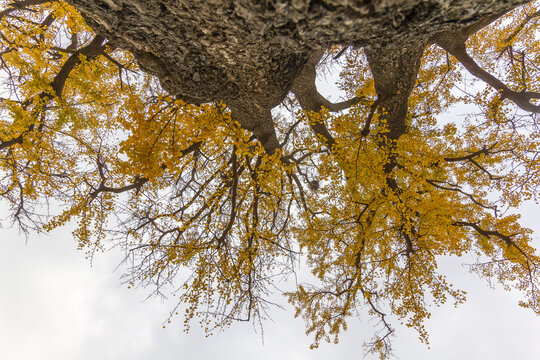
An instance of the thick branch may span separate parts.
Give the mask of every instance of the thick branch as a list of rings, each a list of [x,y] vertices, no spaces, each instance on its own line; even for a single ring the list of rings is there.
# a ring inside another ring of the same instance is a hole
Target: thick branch
[[[318,92],[316,85],[316,66],[324,54],[323,50],[312,51],[307,62],[299,75],[295,80],[291,89],[299,102],[302,109],[308,112],[319,112],[323,107],[332,112],[338,112],[346,109],[361,102],[363,98],[357,97],[337,103],[332,103]],[[313,121],[310,125],[314,133],[321,136],[325,139],[326,145],[331,149],[333,144],[335,144],[335,139],[329,131],[325,124],[319,121]]]
[[[518,246],[512,238],[511,236],[505,235],[497,231],[483,229],[476,223],[461,221],[457,221],[452,224],[455,226],[460,226],[469,227],[475,230],[479,234],[485,237],[489,238],[493,236],[505,242],[508,247],[512,246],[518,250],[526,259],[529,259],[529,255]]]
[[[366,47],[365,51],[374,80],[375,84],[375,89],[378,96],[377,105],[381,111],[381,118],[387,122],[388,132],[386,135],[389,139],[396,140],[407,131],[407,126],[406,120],[408,108],[408,99],[415,85],[418,72],[420,67],[421,59],[426,43],[424,40],[420,39],[416,41],[402,42],[393,43],[384,46],[370,47]]]
[[[228,222],[223,232],[217,241],[217,247],[220,248],[225,241],[233,226],[236,218],[237,212],[237,198],[239,175],[239,168],[237,160],[236,150],[236,146],[233,147],[231,162],[232,162],[231,166],[233,178],[232,184],[230,190],[231,195],[230,198],[231,208]]]
[[[485,156],[492,154],[491,150],[497,145],[496,143],[494,144],[488,148],[485,146],[481,149],[464,156],[456,157],[445,157],[444,160],[448,162],[456,162],[468,160],[472,160],[476,157],[480,156],[481,155],[487,155]]]
[[[231,118],[239,122],[242,128],[252,132],[254,136],[262,145],[267,154],[272,155],[280,146],[275,130],[272,116],[270,108],[266,108],[256,103],[249,103],[238,101],[240,102],[230,102],[227,104],[231,111]]]
[[[476,27],[468,27],[458,31],[439,34],[435,41],[438,45],[452,55],[474,76],[480,79],[498,91],[501,95],[501,99],[510,99],[519,107],[524,110],[537,113],[540,113],[540,106],[532,104],[531,100],[536,99],[540,99],[540,93],[530,92],[517,92],[511,89],[500,80],[485,70],[468,54],[465,43],[468,37],[473,33],[472,30],[478,31],[484,23],[480,21]]]
[[[81,63],[81,55],[90,60],[103,53],[108,45],[109,44],[103,45],[104,37],[97,35],[89,44],[78,51],[75,52],[69,57],[51,83],[53,91],[52,94],[50,91],[39,93],[38,100],[42,105],[56,97],[61,97],[67,79],[74,68]],[[0,150],[11,147],[16,144],[21,144],[26,134],[34,130],[36,124],[31,124],[28,128],[16,137],[9,140],[0,142]],[[35,100],[34,98],[30,98],[23,103],[23,107],[26,108],[30,106]],[[32,111],[32,117],[36,118],[38,114],[42,107],[38,107],[37,111]]]
[[[118,194],[135,189],[138,193],[144,184],[148,182],[148,179],[143,177],[137,177],[133,183],[122,187],[116,188],[110,187],[105,185],[105,181],[103,180],[99,187],[93,191],[90,195],[90,202],[94,199],[102,192],[106,192]]]
[[[59,73],[55,77],[51,85],[56,96],[61,97],[66,81],[69,75],[74,68],[81,63],[81,55],[90,60],[96,57],[104,52],[107,45],[101,45],[105,39],[102,35],[97,35],[88,45],[77,51],[67,59]]]

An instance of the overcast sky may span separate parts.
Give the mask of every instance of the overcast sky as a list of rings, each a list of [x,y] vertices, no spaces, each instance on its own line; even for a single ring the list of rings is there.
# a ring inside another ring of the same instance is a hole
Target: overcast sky
[[[276,309],[272,312],[273,321],[264,322],[264,345],[261,336],[250,324],[238,324],[220,334],[206,339],[195,323],[189,335],[183,333],[181,320],[162,329],[162,325],[174,303],[154,298],[145,300],[149,290],[140,289],[130,290],[120,284],[121,269],[114,272],[121,258],[119,254],[112,252],[98,255],[92,266],[77,249],[68,227],[47,236],[30,236],[28,242],[13,229],[0,229],[1,242],[0,259],[0,359],[17,360],[158,359],[162,360],[183,359],[246,359],[255,355],[260,359],[295,359],[363,358],[362,343],[370,339],[374,324],[367,319],[352,319],[339,344],[323,344],[319,350],[308,350],[312,339],[304,334],[304,325],[301,319],[293,319],[293,311]],[[456,286],[468,292],[468,301],[456,309],[450,304],[433,309],[433,317],[425,324],[431,336],[431,349],[420,343],[415,332],[396,323],[395,354],[400,359],[439,359],[540,360],[540,318],[531,311],[519,308],[520,294],[490,288],[474,274],[470,274],[459,264],[472,260],[465,258],[444,260],[440,268]],[[522,224],[531,227],[540,235],[540,205],[528,204],[520,209],[523,214]],[[540,248],[537,234],[535,245]]]
[[[353,320],[339,344],[324,344],[319,350],[309,350],[310,338],[304,334],[304,325],[300,319],[294,319],[292,312],[275,309],[272,314],[274,319],[264,324],[264,343],[250,324],[237,324],[221,334],[208,338],[195,326],[189,335],[183,334],[181,320],[163,329],[162,324],[173,304],[156,298],[145,300],[147,293],[144,289],[130,290],[119,286],[120,270],[114,272],[120,258],[116,253],[99,254],[92,267],[78,250],[67,228],[50,236],[33,236],[27,242],[13,230],[3,229],[0,257],[0,278],[3,290],[0,299],[0,359],[18,360],[37,359],[49,360],[74,359],[211,359],[243,359],[255,354],[261,359],[326,359],[333,357],[355,357],[359,359],[364,355],[360,344],[369,339],[373,324],[367,319]],[[413,331],[398,325],[394,345],[396,356],[401,359],[501,359],[536,360],[540,358],[540,319],[531,312],[518,307],[519,294],[489,289],[485,282],[459,265],[462,260],[444,262],[441,270],[450,272],[450,279],[469,293],[467,303],[455,309],[450,304],[433,310],[433,318],[426,323],[431,336],[431,350],[421,344]],[[540,205],[524,206],[524,224],[534,227],[540,213]]]

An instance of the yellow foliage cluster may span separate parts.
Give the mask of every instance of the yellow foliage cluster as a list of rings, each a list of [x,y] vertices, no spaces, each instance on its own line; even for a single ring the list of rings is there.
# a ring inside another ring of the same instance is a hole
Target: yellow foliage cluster
[[[303,253],[316,282],[301,285],[288,296],[315,339],[314,346],[345,329],[349,317],[362,307],[381,320],[381,327],[371,343],[371,350],[388,355],[392,318],[418,330],[421,341],[429,342],[424,320],[430,317],[429,303],[442,304],[450,298],[458,305],[466,296],[436,270],[439,257],[472,254],[478,261],[472,268],[487,279],[494,278],[525,293],[523,305],[540,314],[540,259],[530,244],[532,233],[518,224],[519,217],[510,210],[537,195],[540,177],[538,116],[521,110],[490,87],[471,80],[454,57],[435,45],[426,48],[417,81],[408,103],[407,132],[398,139],[387,139],[383,108],[376,112],[376,91],[363,49],[351,49],[343,59],[339,86],[349,95],[368,99],[342,113],[296,111],[291,118],[280,118],[275,125],[283,147],[269,157],[259,143],[230,116],[225,103],[189,105],[166,94],[154,78],[140,72],[132,56],[93,34],[74,8],[61,1],[42,2],[25,8],[1,1],[0,31],[2,91],[0,101],[0,194],[22,229],[50,230],[73,221],[79,246],[90,252],[117,244],[126,248],[132,271],[126,283],[156,286],[156,290],[180,277],[185,279],[179,291],[186,322],[197,316],[208,331],[237,321],[265,317],[271,288],[293,270],[298,254]],[[540,91],[540,46],[537,29],[539,17],[534,3],[515,10],[471,37],[466,45],[477,62],[515,91]],[[336,141],[331,147],[309,129],[314,122],[325,123]],[[459,106],[474,106],[475,115],[448,118]],[[53,200],[52,213],[45,206]]]

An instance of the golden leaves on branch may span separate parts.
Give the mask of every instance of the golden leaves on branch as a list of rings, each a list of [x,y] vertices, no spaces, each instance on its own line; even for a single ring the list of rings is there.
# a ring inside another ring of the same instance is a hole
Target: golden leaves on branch
[[[322,340],[337,340],[349,317],[364,309],[380,323],[369,349],[387,357],[395,319],[417,330],[421,340],[428,343],[428,331],[424,326],[432,303],[463,302],[466,296],[436,270],[439,257],[472,255],[479,260],[472,266],[481,276],[498,280],[525,293],[524,305],[540,313],[538,282],[539,259],[531,244],[532,233],[519,225],[519,217],[510,209],[537,195],[540,168],[537,117],[518,110],[502,92],[470,83],[457,59],[433,44],[425,50],[414,89],[408,99],[405,133],[390,139],[384,100],[377,94],[367,59],[361,49],[350,49],[339,57],[343,67],[339,85],[356,104],[341,112],[298,110],[289,118],[274,119],[281,146],[270,157],[254,136],[233,119],[224,103],[189,105],[163,92],[157,80],[140,72],[132,55],[115,49],[113,44],[93,34],[73,8],[61,1],[37,3],[3,12],[0,21],[2,79],[5,87],[0,104],[0,194],[11,206],[13,215],[24,229],[32,227],[47,231],[74,222],[77,242],[90,253],[116,244],[127,250],[128,284],[152,285],[158,294],[181,278],[179,307],[187,322],[198,316],[208,332],[235,321],[265,318],[270,290],[291,272],[301,250],[316,280],[290,292],[289,297],[317,344]],[[523,7],[471,37],[465,45],[477,64],[522,96],[538,90],[540,51],[536,35],[537,17],[534,5]],[[477,105],[481,112],[466,118],[447,115],[469,104]],[[49,199],[55,201],[54,217],[35,218]]]

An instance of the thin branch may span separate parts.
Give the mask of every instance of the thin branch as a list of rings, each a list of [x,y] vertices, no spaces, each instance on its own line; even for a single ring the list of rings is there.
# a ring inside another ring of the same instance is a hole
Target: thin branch
[[[15,1],[8,5],[12,7],[10,7],[0,12],[0,20],[5,16],[9,14],[14,11],[20,10],[24,10],[29,7],[57,1],[58,0],[24,0],[22,1]]]

